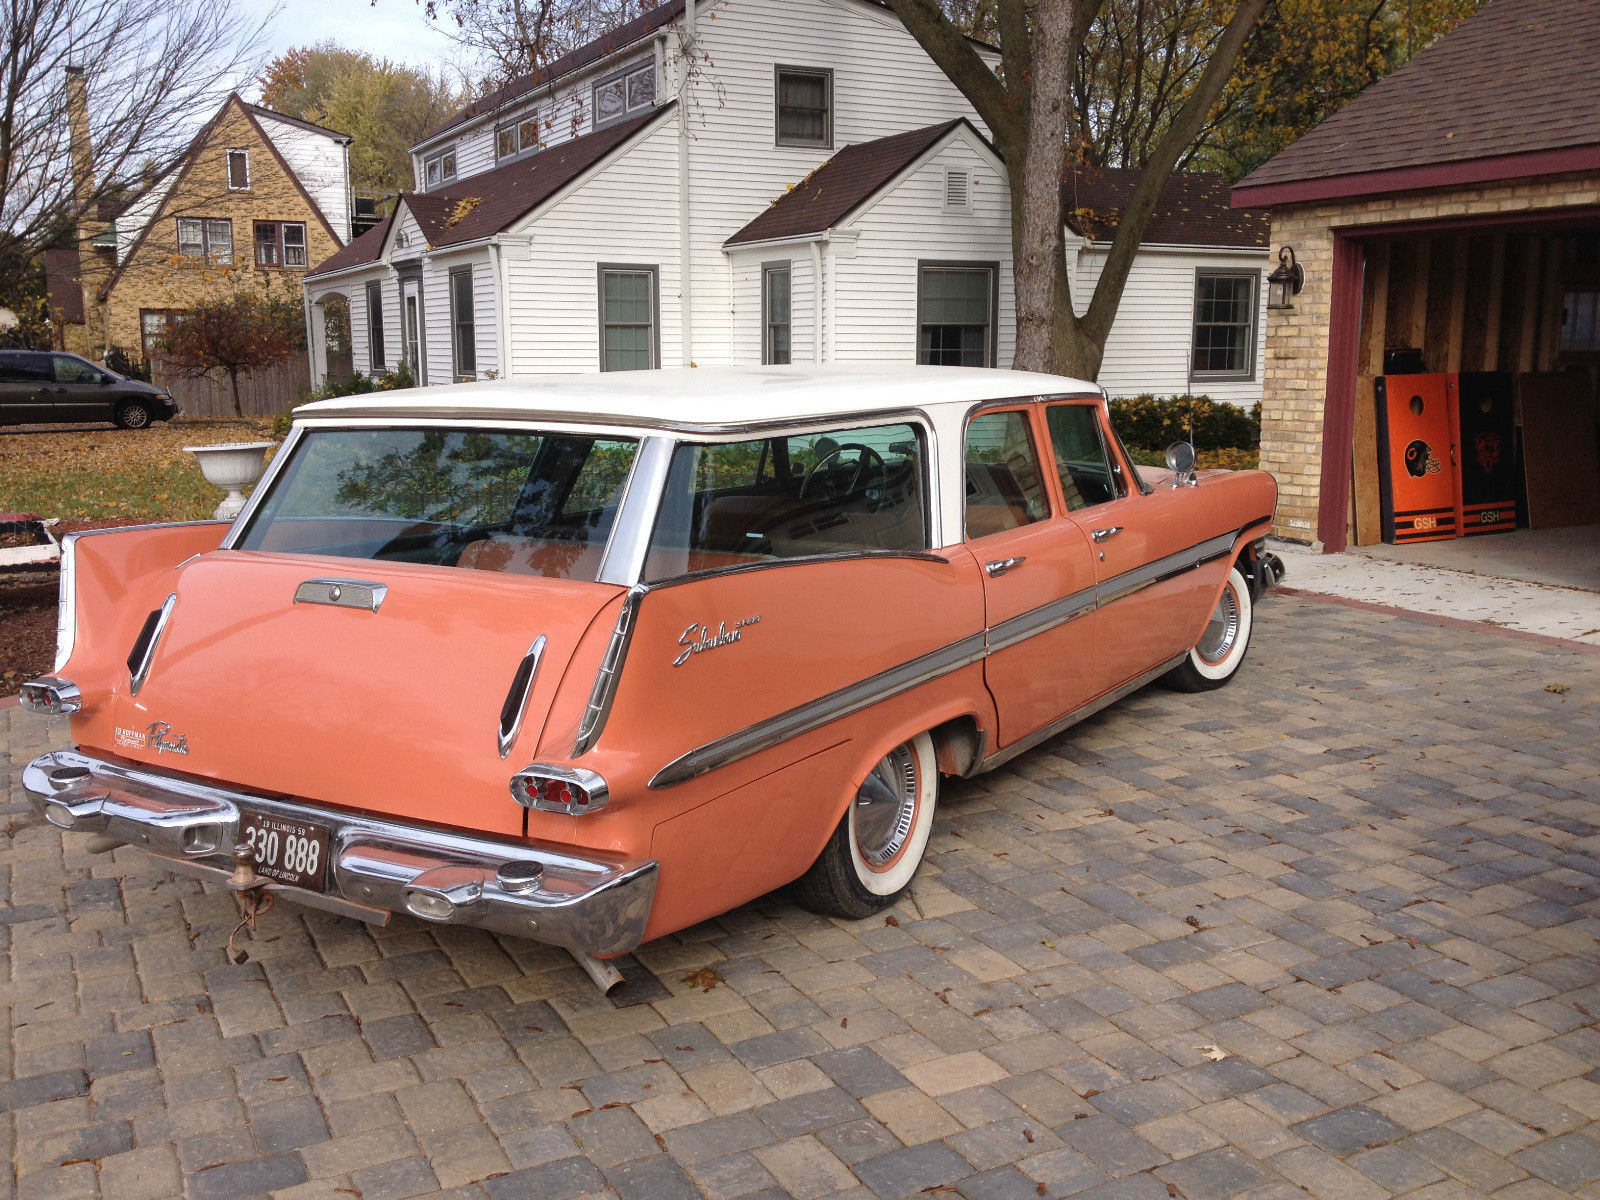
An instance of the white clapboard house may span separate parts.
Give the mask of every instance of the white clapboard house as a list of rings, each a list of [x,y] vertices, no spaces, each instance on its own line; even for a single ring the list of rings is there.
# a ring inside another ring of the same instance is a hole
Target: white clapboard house
[[[888,361],[1009,366],[1014,341],[1007,176],[978,116],[884,4],[866,0],[667,0],[637,20],[468,106],[413,149],[417,189],[401,196],[390,218],[317,266],[307,280],[314,378],[327,374],[321,307],[336,296],[349,300],[355,368],[378,371],[408,361],[424,384],[559,371],[615,370],[684,365]],[[1101,376],[1115,392],[1204,390],[1246,403],[1257,399],[1265,222],[1231,211],[1220,179],[1175,179],[1134,272]],[[1101,171],[1091,184],[1071,173],[1064,184],[1070,209],[1068,256],[1085,304],[1127,174]]]

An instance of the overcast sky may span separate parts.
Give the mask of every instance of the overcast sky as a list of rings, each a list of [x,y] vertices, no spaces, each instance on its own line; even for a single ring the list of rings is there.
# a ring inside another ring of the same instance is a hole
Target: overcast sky
[[[454,46],[423,16],[423,5],[413,0],[302,0],[279,0],[280,11],[270,27],[268,50],[273,57],[292,48],[330,39],[380,58],[434,69],[453,56]],[[267,0],[245,0],[248,7],[266,6]]]

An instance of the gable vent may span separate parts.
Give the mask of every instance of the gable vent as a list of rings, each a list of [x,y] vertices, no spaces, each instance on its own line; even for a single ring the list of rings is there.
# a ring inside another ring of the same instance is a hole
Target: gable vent
[[[971,176],[969,171],[951,169],[946,171],[945,180],[945,208],[949,211],[968,212],[971,207]]]

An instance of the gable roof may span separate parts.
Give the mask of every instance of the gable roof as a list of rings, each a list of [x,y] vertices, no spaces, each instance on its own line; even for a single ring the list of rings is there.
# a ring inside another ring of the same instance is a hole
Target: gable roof
[[[836,225],[957,128],[964,125],[976,135],[976,130],[962,117],[943,123],[845,147],[814,170],[723,244],[729,246],[818,234]]]
[[[1174,171],[1164,186],[1140,244],[1266,249],[1269,237],[1269,220],[1265,210],[1232,208],[1227,181],[1215,173]],[[1093,167],[1068,162],[1063,174],[1062,199],[1064,223],[1075,233],[1096,242],[1109,242],[1114,237],[1122,209],[1143,175],[1142,169]]]
[[[252,111],[253,106],[246,103],[235,93],[231,93],[213,115],[196,134],[179,160],[173,182],[140,231],[126,254],[111,272],[97,293],[97,300],[105,301],[147,239],[150,232],[162,218],[175,198],[180,196],[182,186],[199,155],[221,123],[229,108],[237,104],[244,118],[264,145],[272,158],[336,245],[342,241],[327,218],[261,125]],[[142,195],[161,180],[155,180],[137,195]]]
[[[352,136],[269,108],[241,101],[245,109],[257,117],[264,117],[323,135],[338,141],[349,143],[353,141]]]
[[[557,58],[541,69],[519,76],[467,105],[449,119],[425,133],[416,145],[421,146],[481,116],[500,110],[531,94],[651,36],[684,15],[685,0],[663,0],[637,17]],[[968,37],[967,41],[981,49],[996,53],[996,48],[976,38]],[[874,7],[893,12],[886,0],[862,0]]]
[[[1409,186],[1544,174],[1562,170],[1600,168],[1600,17],[1596,0],[1496,0],[1375,84],[1242,180],[1234,193],[1243,203],[1359,194],[1346,177],[1454,166],[1430,184],[1425,173]],[[1365,194],[1407,186],[1408,176],[1370,181]],[[1337,179],[1345,185],[1303,186],[1283,196],[1260,190]]]
[[[446,190],[422,193],[402,193],[400,201],[412,213],[432,249],[474,242],[506,230],[672,110],[674,103],[668,103],[650,112],[551,147],[502,167],[458,180]],[[393,220],[393,216],[311,270],[310,277],[378,261],[382,256],[384,240]]]

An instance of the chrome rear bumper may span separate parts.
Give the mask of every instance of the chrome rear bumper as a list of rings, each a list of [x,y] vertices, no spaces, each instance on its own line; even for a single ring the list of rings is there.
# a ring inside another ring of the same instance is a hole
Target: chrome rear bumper
[[[467,925],[552,944],[590,955],[623,954],[639,945],[650,911],[658,874],[655,861],[610,862],[579,857],[545,847],[494,840],[362,816],[257,795],[168,772],[110,762],[71,749],[44,754],[24,768],[23,783],[34,810],[59,828],[98,834],[148,850],[161,865],[173,872],[225,884],[230,877],[242,812],[318,822],[330,829],[330,863],[324,892],[268,881],[265,888],[284,899],[382,925],[392,912],[409,912],[433,923]]]

